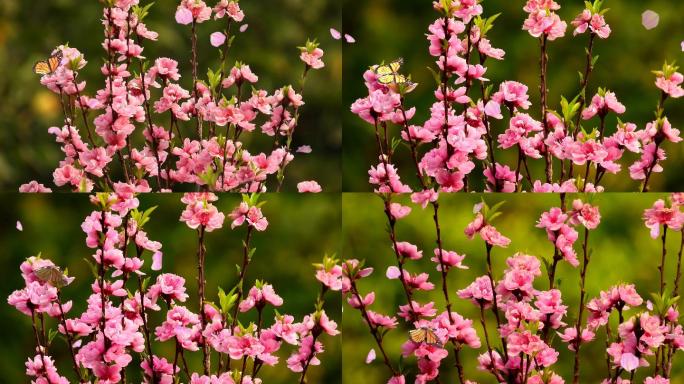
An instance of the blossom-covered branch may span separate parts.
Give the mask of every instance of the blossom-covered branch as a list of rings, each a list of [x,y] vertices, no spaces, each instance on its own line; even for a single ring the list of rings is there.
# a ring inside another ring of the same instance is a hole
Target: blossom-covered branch
[[[284,180],[286,166],[294,160],[295,152],[309,153],[309,146],[294,147],[294,134],[301,118],[303,88],[296,89],[289,85],[270,91],[257,87],[259,77],[241,60],[229,68],[228,51],[237,35],[230,32],[232,24],[243,23],[245,16],[237,0],[219,0],[213,8],[201,0],[182,0],[175,13],[176,23],[190,26],[192,82],[182,85],[180,62],[168,57],[150,58],[143,55],[145,42],[158,40],[159,34],[147,28],[145,22],[153,4],[143,5],[137,0],[105,0],[103,12],[105,62],[100,69],[106,80],[101,88],[88,95],[85,82],[78,77],[87,64],[85,55],[75,48],[63,45],[52,51],[52,57],[60,60],[58,66],[41,76],[41,83],[60,97],[64,114],[62,124],[48,130],[60,145],[65,156],[53,173],[55,186],[82,192],[98,190],[112,191],[116,181],[134,185],[139,192],[176,190],[183,184],[213,191],[264,192],[268,186],[280,190]],[[197,30],[213,18],[228,25],[226,29],[212,34],[210,40],[212,48],[217,50],[221,60],[219,68],[207,68],[205,79],[197,53],[202,47]],[[308,72],[325,67],[322,59],[324,52],[315,41],[309,41],[299,49],[304,69],[302,83]],[[247,146],[253,141],[243,135],[255,135],[259,133],[275,139],[271,152],[261,152]],[[20,186],[21,192],[47,192],[51,189],[35,181]],[[312,180],[299,183],[300,192],[319,192],[322,188]],[[76,118],[76,110],[80,110],[82,125]],[[82,139],[83,130],[87,133],[87,142]],[[246,23],[238,30],[245,31]]]
[[[549,105],[551,97],[548,46],[565,36],[568,24],[559,17],[560,5],[552,0],[528,0],[523,8],[526,15],[522,29],[539,40],[540,51],[539,82],[540,97],[539,116],[534,118],[527,85],[514,80],[506,80],[493,85],[486,76],[488,59],[503,61],[506,52],[493,46],[487,36],[500,14],[485,17],[481,0],[437,0],[432,6],[440,15],[428,28],[429,53],[435,60],[436,69],[430,69],[435,79],[435,99],[422,124],[414,121],[422,116],[409,103],[410,94],[420,85],[411,81],[411,76],[402,72],[403,59],[373,65],[363,75],[368,94],[352,103],[351,111],[373,126],[379,151],[379,164],[371,164],[369,183],[379,192],[409,192],[413,190],[449,192],[476,190],[499,192],[529,191],[570,193],[604,191],[602,184],[605,174],[619,175],[626,168],[631,179],[640,182],[639,190],[647,191],[653,174],[662,172],[666,143],[681,142],[680,132],[672,126],[666,115],[665,101],[684,96],[684,79],[677,66],[666,62],[662,70],[654,71],[658,100],[655,120],[631,123],[618,119],[614,128],[605,119],[610,114],[623,115],[627,109],[606,86],[597,86],[595,96],[587,96],[593,84],[600,83],[600,79],[589,80],[598,59],[592,52],[598,43],[609,38],[612,31],[606,20],[605,0],[585,1],[585,9],[571,22],[575,35],[589,34],[585,65],[580,74],[578,94],[567,97],[560,94],[560,106]],[[419,181],[416,187],[402,183],[395,163],[400,143],[406,143]],[[497,162],[507,150],[516,151],[514,164]],[[542,159],[544,172],[542,176],[533,165]],[[472,56],[480,56],[479,64],[473,61]]]
[[[85,311],[76,315],[70,314],[73,301],[62,301],[75,278],[42,256],[29,257],[20,267],[26,286],[10,295],[7,302],[32,319],[37,353],[26,361],[26,373],[33,382],[65,384],[73,380],[83,383],[96,381],[114,383],[132,381],[130,377],[141,377],[142,382],[156,384],[182,382],[193,384],[254,384],[262,382],[259,376],[262,366],[278,366],[289,344],[291,351],[284,363],[300,382],[305,382],[307,370],[321,364],[324,335],[335,336],[339,334],[336,322],[324,311],[325,293],[342,289],[342,267],[336,258],[325,256],[321,264],[315,264],[315,276],[321,286],[321,293],[312,305],[313,311],[296,322],[295,314],[279,313],[276,309],[283,305],[284,299],[277,294],[275,286],[259,279],[242,295],[236,294],[246,282],[244,274],[232,289],[225,291],[219,287],[218,301],[206,296],[207,281],[204,272],[204,262],[214,254],[205,248],[205,237],[222,229],[226,215],[213,204],[219,199],[212,193],[188,193],[181,198],[186,207],[179,219],[197,232],[199,249],[197,263],[198,291],[196,297],[199,307],[195,313],[184,304],[190,299],[183,276],[162,272],[162,243],[149,239],[145,226],[152,218],[154,207],[143,211],[133,188],[124,184],[115,184],[117,192],[95,194],[90,199],[97,207],[80,225],[86,236],[86,245],[94,251],[90,261],[93,272],[93,280]],[[234,228],[243,225],[260,232],[267,229],[268,222],[256,204],[257,195],[246,196],[230,215]],[[60,375],[50,353],[54,337],[60,333],[65,336],[74,368],[73,379]],[[187,355],[201,351],[202,366],[197,373],[188,363]],[[257,322],[238,321],[237,313],[257,312]],[[173,354],[165,357],[160,352],[169,348],[156,348],[160,343],[170,343]],[[153,324],[153,319],[162,318],[161,324]],[[255,251],[249,248],[249,259]],[[212,357],[218,364],[212,366]],[[129,254],[130,246],[136,251]]]
[[[636,370],[640,371],[645,384],[668,384],[677,351],[684,351],[684,332],[679,322],[679,281],[681,277],[681,261],[677,260],[675,269],[668,274],[664,261],[652,271],[662,271],[662,286],[649,300],[643,299],[634,284],[624,283],[609,287],[594,298],[587,292],[586,281],[591,274],[590,261],[607,256],[592,254],[592,245],[602,242],[602,236],[594,234],[603,219],[598,205],[590,202],[595,195],[575,199],[567,209],[553,207],[540,214],[536,226],[545,231],[554,248],[554,257],[539,257],[512,250],[503,271],[497,271],[492,260],[503,250],[510,248],[514,242],[495,227],[495,222],[502,214],[502,203],[490,207],[485,201],[474,205],[474,219],[464,229],[465,237],[472,240],[479,238],[485,245],[479,262],[486,273],[457,291],[457,296],[472,303],[480,316],[482,342],[472,321],[455,311],[464,304],[444,296],[444,300],[423,302],[414,292],[435,290],[430,276],[417,262],[423,255],[419,245],[396,241],[392,223],[390,233],[391,247],[398,251],[396,260],[375,261],[374,265],[390,264],[385,275],[390,280],[400,280],[399,291],[409,287],[410,304],[398,304],[397,318],[372,311],[379,284],[366,281],[374,270],[356,259],[349,259],[345,266],[344,292],[351,307],[359,312],[373,338],[389,374],[388,383],[393,384],[409,382],[422,383],[461,380],[465,383],[474,383],[458,365],[453,377],[449,377],[444,363],[450,354],[449,343],[483,350],[477,358],[477,363],[459,360],[458,348],[454,349],[456,362],[466,368],[476,365],[479,370],[491,373],[491,379],[501,383],[561,384],[565,382],[582,383],[589,374],[580,369],[589,358],[587,344],[595,342],[600,331],[604,331],[606,367],[603,383],[635,383]],[[674,193],[668,203],[661,199],[644,212],[644,220],[654,239],[662,238],[665,230],[681,232],[684,220],[682,195]],[[437,269],[465,268],[466,260],[476,259],[445,250],[443,258],[436,250],[433,260]],[[563,285],[563,290],[555,284],[555,269],[560,263],[566,263],[577,270],[576,284]],[[391,330],[401,329],[406,331],[398,366],[394,361],[397,357],[386,346],[385,339]],[[563,347],[570,350],[575,359],[571,377],[564,378],[554,369]],[[393,201],[389,206],[392,219],[401,222],[410,214],[412,208]],[[579,287],[577,307],[571,309],[563,300],[566,290]],[[539,289],[542,266],[546,268],[550,288]],[[400,195],[382,194],[387,212],[387,200],[399,199]],[[377,355],[372,349],[365,361],[371,365]],[[360,287],[370,287],[370,291],[361,293]],[[663,260],[669,254],[664,247]]]

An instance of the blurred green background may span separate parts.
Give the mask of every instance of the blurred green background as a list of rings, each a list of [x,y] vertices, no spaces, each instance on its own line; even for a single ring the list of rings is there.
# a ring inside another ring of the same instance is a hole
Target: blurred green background
[[[5,303],[0,306],[0,327],[4,330],[0,345],[0,369],[3,373],[2,383],[26,383],[24,363],[34,348],[29,318],[6,303],[7,295],[24,285],[18,266],[25,258],[40,253],[68,270],[77,280],[64,290],[64,295],[75,302],[69,315],[78,316],[86,307],[85,300],[90,292],[91,272],[83,258],[90,258],[93,251],[85,246],[85,236],[80,227],[82,219],[94,209],[85,195],[62,194],[56,197],[40,195],[1,194],[0,210],[0,242],[3,246],[0,258],[0,268],[4,273],[0,283],[0,295]],[[270,282],[285,301],[279,312],[293,314],[297,321],[312,311],[320,286],[314,276],[312,263],[321,261],[324,254],[340,253],[340,196],[331,194],[305,195],[284,194],[262,195],[261,200],[267,202],[263,210],[270,223],[267,231],[254,234],[252,244],[257,250],[247,273],[246,286],[251,288],[256,278]],[[150,239],[163,242],[164,271],[184,276],[190,299],[184,304],[193,310],[197,307],[196,260],[197,233],[178,220],[184,207],[179,194],[140,196],[141,209],[159,205],[146,227]],[[246,230],[244,226],[231,231],[228,219],[223,228],[207,234],[207,299],[217,300],[217,286],[228,290],[237,280],[235,265],[242,261],[242,243]],[[309,383],[339,383],[341,365],[341,337],[321,336],[326,351],[320,356],[321,366],[310,368]],[[285,362],[293,347],[284,345],[279,354],[282,363],[276,368],[264,367],[261,375],[265,383],[293,383],[299,376],[286,369]],[[55,339],[51,353],[56,359],[61,373],[72,379],[68,351],[62,339]],[[340,294],[328,293],[325,308],[330,317],[340,323]],[[217,205],[219,210],[227,214],[240,202],[240,195],[223,195]],[[167,343],[153,343],[154,353],[173,359],[173,345]],[[201,366],[201,354],[190,353],[188,363],[196,372]],[[128,372],[129,383],[139,376],[138,362],[134,360]],[[158,312],[151,316],[153,325],[159,325],[163,319]],[[256,314],[248,313],[241,320],[256,321]],[[21,233],[15,229],[16,220],[21,220],[24,229]],[[268,321],[272,322],[272,312],[266,312]],[[146,266],[151,261],[146,253]]]
[[[0,127],[0,190],[15,190],[23,183],[35,179],[52,186],[52,172],[63,156],[47,129],[62,122],[58,99],[41,85],[32,71],[33,64],[47,55],[54,47],[67,42],[82,51],[89,63],[80,76],[87,81],[86,94],[92,94],[105,84],[100,71],[104,55],[101,45],[104,38],[101,24],[102,6],[98,1],[66,0],[35,1],[15,0],[1,0],[0,5],[0,68],[4,68],[0,80]],[[340,191],[341,147],[341,67],[341,44],[330,37],[328,30],[331,25],[339,27],[341,20],[340,2],[328,0],[242,0],[240,4],[246,15],[244,22],[250,27],[237,37],[231,50],[228,62],[231,66],[238,60],[247,63],[260,78],[257,86],[270,92],[286,84],[297,85],[303,69],[297,47],[303,45],[308,38],[317,38],[325,52],[326,68],[309,73],[304,96],[306,102],[292,148],[307,144],[312,146],[313,154],[298,156],[288,169],[284,190],[296,190],[297,181],[317,179],[326,191]],[[190,29],[175,22],[174,15],[178,0],[157,0],[148,17],[147,24],[150,29],[159,32],[159,41],[145,43],[144,55],[151,60],[158,57],[171,57],[179,61],[182,73],[181,85],[187,89],[191,88],[190,45]],[[209,45],[209,34],[223,29],[226,20],[210,21],[199,25],[199,75],[204,77],[209,67],[218,68],[218,51]],[[261,151],[270,150],[273,140],[260,133],[244,136],[247,146]],[[167,118],[159,122],[155,116],[155,123],[168,124]],[[142,0],[141,5],[149,4],[152,0]],[[212,7],[217,1],[209,0]],[[188,125],[185,132],[193,131]]]
[[[485,274],[485,247],[479,237],[470,242],[462,231],[473,218],[472,207],[483,199],[491,206],[500,201],[507,201],[501,210],[503,214],[493,224],[513,242],[507,249],[494,249],[492,258],[495,277],[500,278],[505,267],[505,259],[517,252],[548,258],[553,256],[553,246],[547,239],[545,231],[534,227],[541,213],[560,203],[556,195],[477,195],[473,194],[447,195],[440,196],[440,221],[445,249],[467,255],[463,263],[471,269],[451,271],[448,283],[455,311],[472,320],[484,345],[477,351],[466,347],[461,354],[467,378],[480,383],[493,383],[492,376],[476,370],[476,356],[486,351],[478,310],[473,304],[456,296],[456,291],[465,288],[477,277]],[[644,209],[650,207],[657,198],[667,198],[662,194],[615,194],[593,196],[592,203],[600,207],[602,221],[597,230],[591,232],[590,244],[593,254],[587,273],[586,288],[589,299],[618,283],[635,283],[639,293],[645,300],[658,290],[658,269],[661,251],[661,240],[652,240],[641,219]],[[385,277],[386,267],[397,264],[385,229],[387,225],[381,198],[367,194],[345,194],[343,198],[343,251],[346,258],[366,259],[366,264],[375,268],[374,274],[360,282],[359,289],[364,294],[375,290],[377,299],[370,309],[386,314],[396,314],[399,305],[405,304],[405,297],[400,284]],[[377,347],[358,311],[345,304],[343,319],[344,342],[343,347],[344,383],[386,383],[388,370],[379,359],[367,366],[364,362],[367,352]],[[413,206],[412,214],[397,223],[398,241],[409,241],[423,250],[423,259],[406,263],[410,272],[428,272],[436,286],[433,291],[416,293],[419,302],[435,301],[439,312],[444,310],[439,274],[430,258],[435,247],[434,226],[430,207],[424,212],[410,203],[407,196],[395,200]],[[599,383],[606,375],[604,333],[599,331],[596,340],[582,348],[581,383]],[[567,323],[574,323],[579,299],[579,270],[562,261],[557,271],[564,304],[569,305]],[[385,346],[395,367],[400,357],[400,347],[408,338],[408,328],[400,318],[400,326],[386,335]],[[573,355],[557,338],[553,346],[561,353],[554,369],[567,380],[572,377]],[[667,283],[671,287],[681,236],[670,232],[668,239]],[[675,358],[671,383],[684,383],[684,356],[680,354]],[[441,364],[445,373],[441,376],[442,382],[456,382],[452,355]],[[548,289],[548,280],[542,263],[542,276],[535,281],[536,289]],[[414,358],[407,358],[403,365],[411,370],[409,383],[417,370]],[[495,323],[490,311],[487,316],[490,340],[494,340]],[[640,369],[635,383],[642,383],[644,373],[653,373],[652,368]],[[582,234],[576,248],[580,253]],[[636,311],[630,310],[625,317],[633,315]],[[577,196],[568,196],[569,204]]]
[[[355,100],[367,95],[361,74],[371,65],[401,57],[405,60],[404,72],[411,75],[420,86],[407,97],[407,104],[418,107],[414,123],[423,124],[429,116],[429,107],[434,101],[434,81],[427,67],[435,68],[435,60],[428,54],[427,28],[438,16],[428,1],[378,0],[344,0],[343,17],[345,30],[354,35],[359,42],[344,47],[343,87],[344,117],[343,187],[345,191],[369,191],[367,170],[378,162],[372,127],[350,112],[349,107]],[[613,31],[609,39],[596,41],[594,53],[600,56],[589,84],[588,95],[593,95],[599,86],[611,88],[628,108],[621,120],[635,122],[640,129],[652,119],[659,95],[651,70],[660,69],[665,60],[682,62],[684,58],[680,46],[684,33],[681,17],[684,12],[684,2],[668,0],[640,0],[620,1],[606,0],[603,8],[610,8],[606,18]],[[528,112],[539,120],[539,45],[537,40],[521,29],[526,14],[522,9],[524,1],[498,1],[484,0],[484,17],[501,13],[489,35],[493,46],[507,51],[504,62],[488,59],[486,76],[496,87],[503,80],[514,80],[528,84],[532,107]],[[549,107],[559,109],[560,94],[571,99],[578,92],[579,84],[577,72],[584,69],[585,51],[588,40],[587,33],[573,38],[570,22],[583,8],[583,0],[562,1],[559,16],[569,24],[566,37],[549,43]],[[684,176],[679,170],[684,162],[684,146],[669,143],[664,146],[668,154],[664,174],[654,175],[651,185],[653,191],[675,191],[684,188]],[[637,158],[632,154],[626,154],[622,173],[617,176],[607,174],[601,183],[613,191],[634,191],[640,183],[631,180],[626,169]],[[396,160],[404,181],[416,185],[415,174],[407,148],[400,146]],[[673,126],[680,128],[684,125],[684,111],[681,100],[666,102],[666,112]],[[648,32],[641,24],[641,14],[646,8],[660,13],[660,25]],[[470,185],[482,191],[482,174],[479,168],[474,170]],[[496,159],[514,168],[516,154],[498,155]],[[536,179],[543,179],[543,161],[536,161],[532,172]],[[607,133],[612,134],[617,119],[611,115],[607,120]],[[506,128],[504,120],[493,123],[494,132],[500,133]],[[390,132],[398,138],[399,128],[393,127]],[[586,126],[597,125],[597,120],[588,122]]]

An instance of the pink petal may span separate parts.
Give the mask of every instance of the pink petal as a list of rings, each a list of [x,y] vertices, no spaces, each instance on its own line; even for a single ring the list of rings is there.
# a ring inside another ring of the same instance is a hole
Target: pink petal
[[[639,358],[637,358],[634,354],[630,353],[625,353],[621,355],[620,363],[621,367],[627,371],[632,371],[639,367]]]
[[[681,44],[681,49],[684,53],[684,41],[682,41]]]
[[[298,147],[296,150],[297,153],[301,153],[308,154],[312,152],[312,151],[311,147],[307,145],[305,145]]]
[[[330,28],[330,33],[332,37],[336,40],[339,40],[341,37],[341,33],[337,30],[333,28]]]
[[[654,28],[658,25],[659,21],[659,14],[651,10],[647,10],[642,13],[642,25],[648,30],[650,30]]]
[[[226,41],[226,37],[223,33],[219,32],[215,32],[210,35],[210,41],[211,45],[215,47],[219,47],[223,45]]]
[[[184,7],[179,7],[176,12],[175,15],[176,22],[182,25],[187,25],[193,22],[193,17],[192,12],[188,9]]]
[[[386,277],[389,279],[398,279],[401,274],[400,270],[395,266],[390,266],[389,268],[388,266],[386,273]]]
[[[153,255],[152,260],[152,264],[151,269],[155,271],[158,271],[162,269],[162,253],[160,252],[155,252]]]
[[[365,360],[366,364],[369,364],[376,359],[376,353],[374,349],[371,349],[368,353],[366,358]]]
[[[240,26],[239,31],[243,33],[248,29],[249,25],[248,24],[244,24]]]
[[[490,100],[485,106],[484,110],[487,115],[498,119],[504,118],[502,117],[500,105],[496,102],[492,100]]]
[[[483,203],[482,202],[474,205],[473,210],[473,214],[475,214],[481,211],[482,207],[483,207]]]
[[[23,231],[23,227],[22,223],[18,220],[17,219],[16,225],[16,229],[19,231]]]
[[[652,225],[650,232],[650,236],[654,239],[655,239],[659,236],[660,232],[660,225],[654,225],[653,227]]]
[[[312,180],[310,181],[304,181],[297,184],[297,188],[299,193],[318,193],[322,192],[322,188],[321,187],[316,181]]]
[[[350,35],[349,34],[345,34],[344,36],[346,41],[351,44],[356,42],[356,39]]]

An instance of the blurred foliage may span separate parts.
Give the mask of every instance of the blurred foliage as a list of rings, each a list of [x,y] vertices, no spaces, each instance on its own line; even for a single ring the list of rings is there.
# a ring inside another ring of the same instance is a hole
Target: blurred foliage
[[[355,100],[367,95],[361,74],[371,65],[403,57],[405,62],[404,71],[420,84],[407,98],[407,104],[417,106],[415,124],[421,124],[429,118],[429,107],[434,101],[435,83],[427,67],[436,68],[435,60],[428,54],[427,27],[439,16],[427,1],[379,0],[343,0],[343,17],[345,30],[357,38],[358,44],[344,47],[344,76],[343,100],[346,110],[344,115],[343,184],[344,191],[369,191],[367,171],[377,160],[372,127],[350,112],[349,107]],[[589,83],[588,96],[593,96],[599,86],[613,90],[628,109],[621,120],[635,122],[640,129],[652,119],[660,93],[655,86],[651,70],[660,69],[665,60],[684,62],[680,44],[684,38],[681,17],[684,12],[684,2],[671,0],[621,1],[607,0],[603,8],[611,8],[605,17],[613,32],[608,40],[597,39],[593,53],[600,56]],[[503,80],[515,80],[527,84],[533,105],[529,113],[539,120],[539,42],[521,29],[526,14],[522,9],[524,1],[499,1],[483,0],[484,17],[501,13],[489,35],[492,46],[506,50],[504,62],[488,59],[486,76],[497,87]],[[588,34],[573,37],[570,22],[583,9],[583,1],[563,1],[559,16],[569,24],[564,38],[549,43],[549,108],[558,110],[561,94],[571,100],[579,89],[578,71],[584,71]],[[669,157],[664,163],[665,172],[654,176],[651,185],[653,191],[680,191],[684,185],[684,175],[678,170],[684,162],[684,146],[669,143],[664,145]],[[640,184],[630,179],[626,169],[618,176],[606,175],[603,184],[611,191],[633,191]],[[415,185],[415,172],[407,149],[402,145],[396,158],[403,180]],[[666,104],[666,113],[675,128],[684,126],[684,111],[681,100],[669,100]],[[660,13],[660,25],[648,32],[641,24],[641,14],[646,8]],[[516,154],[497,155],[497,160],[514,167]],[[471,185],[482,190],[481,172],[480,168],[474,170]],[[532,173],[540,180],[543,175],[543,161],[534,161]],[[493,123],[495,134],[503,132],[507,119]],[[608,134],[613,133],[617,118],[611,115],[607,120]],[[636,159],[634,154],[625,154],[626,167]],[[390,132],[398,138],[399,130],[395,125]],[[589,128],[599,123],[592,120],[584,125]]]
[[[493,383],[492,376],[477,370],[476,356],[486,351],[478,310],[472,303],[458,298],[455,291],[465,288],[477,277],[486,274],[485,247],[481,239],[468,240],[462,231],[473,218],[473,205],[484,199],[491,206],[504,199],[507,203],[499,210],[503,213],[493,224],[513,242],[507,249],[497,248],[491,253],[495,278],[500,278],[505,267],[505,259],[518,251],[547,259],[553,256],[553,248],[544,230],[534,227],[541,213],[559,204],[558,195],[511,195],[443,194],[440,198],[440,220],[444,249],[467,255],[464,263],[469,269],[451,271],[447,282],[454,310],[466,317],[474,320],[473,325],[482,341],[482,346],[478,351],[465,347],[461,355],[467,379],[482,383]],[[649,208],[658,198],[667,198],[662,194],[648,194],[640,195],[615,193],[608,195],[595,195],[588,200],[600,208],[602,219],[600,226],[591,232],[589,247],[594,252],[588,268],[586,284],[588,298],[595,298],[600,291],[620,283],[634,283],[645,301],[659,288],[658,265],[661,252],[661,241],[651,239],[641,217],[645,208]],[[385,278],[386,267],[397,264],[386,230],[387,222],[380,198],[369,194],[349,194],[343,196],[343,251],[346,258],[365,259],[367,265],[374,267],[374,274],[358,283],[361,293],[376,292],[376,300],[370,309],[395,316],[398,306],[406,303],[400,283]],[[408,196],[395,200],[413,207],[412,214],[397,223],[397,241],[409,241],[423,251],[423,260],[407,262],[406,267],[410,273],[427,272],[436,286],[433,291],[416,293],[418,302],[435,301],[438,311],[444,310],[440,276],[430,258],[435,247],[434,225],[430,208],[423,210],[410,203]],[[345,304],[343,320],[343,335],[344,383],[386,383],[388,372],[379,359],[369,365],[363,363],[370,348],[377,348],[359,312]],[[599,383],[606,375],[604,333],[600,330],[595,341],[582,347],[581,364],[582,383]],[[569,316],[564,319],[566,323],[575,323],[579,298],[579,270],[562,261],[557,271],[564,304],[568,305]],[[408,329],[402,320],[400,326],[385,337],[385,348],[396,368],[400,356],[401,346],[408,338]],[[572,378],[573,355],[557,337],[553,345],[561,353],[553,369],[565,378]],[[671,232],[668,238],[668,258],[666,268],[668,287],[672,284],[681,237]],[[684,383],[684,356],[680,353],[674,360],[671,383]],[[457,382],[451,354],[442,364],[442,382]],[[535,289],[548,289],[548,280],[542,263],[542,275],[535,282]],[[488,329],[494,346],[500,345],[493,333],[496,325],[492,315],[488,312]],[[404,364],[413,375],[417,370],[414,358],[407,358]],[[652,368],[640,369],[635,383],[641,383],[646,372],[652,373]],[[583,237],[581,233],[575,248],[580,252]],[[568,196],[568,203],[579,196]],[[631,310],[625,316],[632,316],[636,311]]]
[[[97,1],[69,0],[34,1],[16,0],[1,0],[0,5],[0,68],[4,68],[0,80],[0,127],[0,188],[16,190],[18,186],[33,179],[52,185],[52,172],[63,156],[53,137],[46,132],[50,126],[60,125],[61,116],[58,98],[40,85],[38,77],[32,73],[32,65],[60,44],[67,43],[83,52],[89,63],[80,77],[88,81],[85,92],[90,95],[105,84],[99,69],[103,62],[102,4]],[[339,2],[324,0],[242,0],[240,4],[246,15],[244,22],[250,25],[246,32],[238,35],[230,52],[228,62],[231,66],[238,60],[247,63],[260,78],[257,86],[271,92],[286,84],[298,84],[303,68],[297,47],[316,37],[325,51],[326,68],[309,73],[304,96],[306,102],[292,148],[308,143],[314,151],[309,155],[299,155],[287,172],[285,190],[295,190],[297,181],[317,179],[326,191],[340,190],[341,149],[340,94],[342,60],[340,43],[332,40],[328,32],[329,26],[341,24],[341,10]],[[174,15],[178,0],[157,0],[146,20],[150,29],[159,32],[159,41],[145,41],[143,54],[150,60],[160,57],[170,57],[178,60],[181,68],[181,86],[191,89],[190,42],[190,28],[175,23]],[[209,45],[209,35],[224,28],[225,20],[205,22],[199,26],[199,74],[204,77],[209,67],[217,69],[219,60],[217,50]],[[259,133],[244,137],[248,146],[262,151],[271,149],[272,140]],[[152,0],[142,0],[141,5],[149,4]],[[212,7],[217,1],[209,0]]]
[[[69,315],[78,316],[86,307],[86,299],[91,291],[92,278],[90,269],[83,259],[90,259],[93,251],[85,246],[85,236],[80,227],[82,220],[95,208],[89,202],[88,196],[65,194],[54,197],[43,195],[2,194],[0,208],[0,242],[3,246],[0,269],[6,272],[0,282],[0,294],[5,302],[0,308],[0,327],[5,330],[0,345],[0,369],[3,373],[2,383],[26,383],[24,363],[34,348],[30,319],[5,303],[11,291],[24,287],[18,267],[25,258],[39,253],[69,270],[69,274],[76,277],[75,283],[64,289],[64,296],[75,303]],[[256,232],[251,239],[256,252],[247,272],[246,287],[251,287],[257,278],[271,283],[285,301],[279,312],[293,314],[298,322],[305,315],[314,311],[314,304],[321,287],[314,275],[313,263],[320,262],[325,254],[339,254],[340,196],[331,194],[308,195],[282,194],[263,195],[260,200],[268,203],[262,208],[270,224],[266,232]],[[189,298],[185,305],[193,311],[198,306],[196,275],[197,233],[178,220],[185,205],[180,202],[181,194],[140,195],[141,209],[158,206],[146,228],[150,239],[162,242],[164,255],[164,272],[175,273],[185,277]],[[207,299],[217,301],[217,290],[219,286],[228,291],[237,281],[236,265],[242,261],[242,244],[246,231],[244,226],[231,231],[228,217],[222,229],[206,234],[207,260]],[[309,370],[310,383],[339,383],[341,364],[341,337],[321,336],[326,352],[320,356],[322,364]],[[282,363],[276,368],[264,367],[261,375],[265,383],[293,383],[299,376],[286,369],[285,360],[292,351],[292,346],[284,345],[279,354]],[[56,339],[50,352],[56,358],[61,373],[70,376],[70,360],[64,341]],[[339,293],[329,292],[326,296],[326,312],[339,323],[341,318]],[[239,203],[240,195],[223,195],[216,206],[227,215]],[[154,353],[173,359],[173,344],[154,342]],[[201,353],[190,353],[188,363],[196,371],[201,369]],[[128,371],[128,379],[139,378],[139,361],[134,360]],[[159,325],[163,319],[158,312],[150,316],[153,326]],[[241,320],[256,321],[256,314],[249,313],[241,316]],[[22,220],[24,231],[19,233],[15,228],[16,220]],[[150,264],[148,252],[145,257],[145,265]]]

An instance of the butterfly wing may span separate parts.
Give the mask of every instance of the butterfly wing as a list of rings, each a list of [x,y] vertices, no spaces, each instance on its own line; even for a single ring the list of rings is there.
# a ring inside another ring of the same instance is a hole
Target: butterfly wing
[[[401,67],[403,64],[403,58],[399,58],[390,63],[389,66],[394,73],[398,73],[401,68]]]
[[[35,269],[34,273],[40,280],[44,282],[49,281],[52,275],[52,268],[50,267],[41,267],[43,268]]]
[[[394,82],[395,75],[393,74],[386,74],[388,75],[384,75],[377,78],[378,82],[384,85],[386,85],[390,84]]]
[[[34,73],[40,75],[46,75],[50,73],[51,73],[49,63],[46,61],[40,61],[36,62],[33,68]]]
[[[426,337],[426,330],[424,329],[414,329],[409,332],[410,338],[413,342],[418,343],[422,343],[425,341]]]
[[[378,65],[380,66],[375,66],[375,68],[374,70],[376,74],[380,76],[393,74],[394,73],[392,69],[389,65]]]
[[[399,58],[388,64],[377,65],[370,68],[378,75],[378,82],[384,85],[393,84],[401,84],[407,81],[406,77],[398,73],[400,69],[403,64],[403,59]]]
[[[39,61],[34,65],[33,70],[35,74],[42,75],[46,75],[54,73],[60,66],[63,55],[61,51],[56,51],[58,52],[51,56],[46,60]]]
[[[434,331],[430,329],[425,329],[425,342],[428,344],[438,344],[438,339]]]
[[[50,57],[47,61],[49,67],[50,73],[55,72],[58,68],[61,63],[62,57],[61,52],[59,55],[55,55]]]
[[[45,266],[34,271],[35,274],[41,281],[46,282],[57,288],[60,288],[68,285],[68,279],[57,266]]]
[[[384,85],[397,84],[403,84],[407,83],[407,78],[403,75],[391,73],[383,76],[378,77],[378,82]]]
[[[394,76],[394,82],[397,84],[403,84],[407,82],[407,78],[404,75],[396,74]]]

